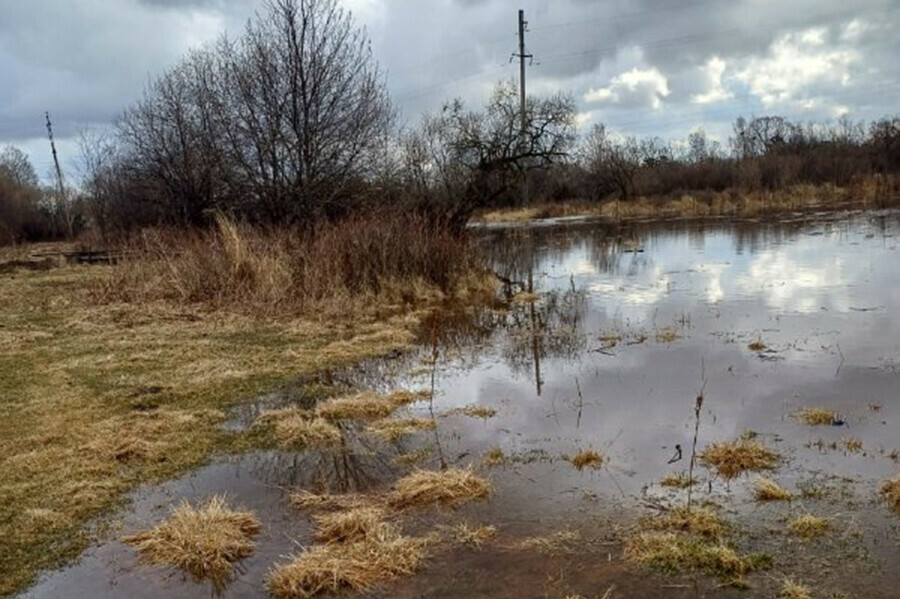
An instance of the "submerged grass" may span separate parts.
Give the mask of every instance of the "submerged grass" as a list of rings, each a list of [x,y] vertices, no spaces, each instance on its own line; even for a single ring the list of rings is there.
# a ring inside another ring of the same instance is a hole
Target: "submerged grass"
[[[643,523],[644,527],[651,530],[691,533],[709,539],[720,539],[729,531],[730,527],[728,523],[722,519],[717,511],[710,507],[696,507],[689,509],[684,506],[679,506],[662,515],[646,519]]]
[[[788,526],[791,531],[801,537],[808,539],[823,535],[831,529],[831,522],[826,518],[806,513],[799,516],[791,520]]]
[[[298,508],[314,512],[345,511],[374,506],[376,500],[370,495],[350,493],[346,494],[314,493],[307,490],[294,491],[290,496],[291,503]]]
[[[741,438],[735,441],[727,442],[715,442],[707,446],[700,454],[700,461],[716,469],[719,475],[727,479],[734,479],[746,471],[772,470],[776,467],[780,458],[777,453],[756,440]]]
[[[767,556],[749,555],[741,555],[731,547],[722,542],[711,542],[695,536],[668,532],[643,532],[627,540],[625,547],[625,557],[630,561],[671,574],[695,571],[700,571],[728,582],[735,583],[748,573],[766,566],[768,561]]]
[[[482,463],[486,466],[498,466],[504,464],[507,458],[505,454],[499,446],[492,446],[484,455],[482,458]]]
[[[282,448],[294,451],[301,451],[310,449],[329,448],[338,446],[342,440],[342,434],[339,428],[330,422],[320,417],[311,417],[308,411],[297,409],[286,409],[264,414],[260,420],[273,423],[275,439]]]
[[[489,407],[476,404],[472,404],[462,407],[456,408],[447,413],[449,414],[466,416],[474,418],[488,419],[493,417],[497,414],[497,410]]]
[[[397,481],[389,499],[391,506],[401,509],[411,507],[435,505],[455,508],[470,501],[487,498],[491,492],[491,486],[489,482],[475,475],[471,469],[449,468],[441,471],[417,470]]]
[[[489,525],[472,526],[467,523],[461,523],[449,529],[453,539],[457,543],[477,549],[479,549],[487,542],[494,538],[498,532],[495,526]]]
[[[406,436],[422,431],[434,430],[436,426],[434,420],[426,418],[403,418],[399,419],[385,419],[377,421],[369,426],[367,430],[376,436],[389,441],[395,442]]]
[[[783,583],[778,596],[781,599],[812,599],[812,596],[808,588],[790,579],[786,579]]]
[[[148,564],[173,566],[184,570],[196,581],[210,580],[216,593],[221,593],[233,575],[236,564],[253,552],[255,545],[252,539],[260,530],[260,522],[253,513],[232,510],[222,496],[215,496],[203,505],[196,508],[185,502],[175,509],[169,519],[150,530],[123,537],[124,542],[136,547],[142,561]]]
[[[526,538],[517,543],[516,548],[526,551],[534,551],[547,555],[551,555],[563,553],[570,553],[576,550],[576,546],[582,539],[581,535],[578,531],[565,530],[561,530],[542,536],[538,536]]]
[[[671,473],[665,476],[660,482],[661,485],[665,487],[683,489],[690,487],[698,483],[697,482],[696,478],[691,478],[686,472],[680,472],[676,473]]]
[[[386,418],[394,413],[399,408],[427,397],[427,393],[404,391],[397,391],[390,394],[384,395],[372,392],[362,392],[327,400],[316,407],[316,414],[323,418],[333,421],[346,420],[373,421]]]

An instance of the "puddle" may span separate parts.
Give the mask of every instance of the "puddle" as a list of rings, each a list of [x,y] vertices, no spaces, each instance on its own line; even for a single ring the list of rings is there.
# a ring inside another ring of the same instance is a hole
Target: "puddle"
[[[373,444],[355,435],[352,455],[255,453],[218,462],[184,478],[137,493],[114,533],[67,569],[45,575],[24,597],[203,597],[211,590],[163,569],[136,568],[133,551],[113,539],[161,520],[173,502],[225,492],[235,504],[255,510],[265,524],[257,550],[223,596],[264,598],[263,575],[274,562],[311,541],[308,518],[287,504],[288,491],[326,481],[338,490],[386,487],[407,469],[394,462],[398,454],[422,454],[425,467],[475,464],[496,489],[491,501],[433,517],[441,521],[493,524],[498,537],[479,550],[448,546],[434,555],[420,574],[370,594],[381,597],[532,597],[601,596],[612,586],[611,597],[769,597],[787,574],[812,586],[815,596],[895,597],[900,581],[900,522],[877,497],[880,482],[898,474],[900,403],[897,396],[900,356],[900,254],[897,249],[900,214],[887,213],[781,222],[631,224],[621,227],[577,221],[478,232],[498,274],[510,282],[506,305],[477,313],[446,316],[424,327],[421,348],[401,358],[366,363],[344,372],[327,374],[328,382],[380,389],[431,387],[434,349],[434,401],[412,405],[409,413],[437,419],[437,433],[423,432],[394,444]],[[774,555],[772,570],[750,578],[754,589],[742,593],[705,578],[665,577],[626,565],[616,531],[661,504],[681,504],[685,494],[658,485],[664,475],[687,470],[694,428],[694,399],[703,392],[697,447],[751,432],[785,458],[771,477],[794,494],[813,487],[825,492],[791,502],[757,503],[752,499],[751,476],[725,482],[698,465],[694,499],[715,501],[741,530],[740,548]],[[550,555],[511,549],[517,539],[562,530],[579,531],[585,542],[570,554]],[[228,425],[242,430],[263,409],[308,401],[299,383],[240,410]],[[786,519],[808,511],[831,519],[834,530],[818,540],[800,541],[787,531]],[[837,412],[841,426],[807,426],[791,415],[805,405]],[[577,471],[565,457],[591,449],[607,456],[602,468]],[[469,417],[453,410],[474,404],[497,412],[490,418]],[[482,465],[482,456],[498,447],[506,460],[493,468]]]

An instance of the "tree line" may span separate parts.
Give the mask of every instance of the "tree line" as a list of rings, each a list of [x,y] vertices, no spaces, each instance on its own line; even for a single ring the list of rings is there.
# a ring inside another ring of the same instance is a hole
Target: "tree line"
[[[535,201],[624,199],[701,190],[774,189],[797,183],[848,185],[854,178],[892,173],[900,169],[900,117],[885,118],[867,125],[844,118],[833,124],[797,123],[776,115],[736,120],[728,143],[715,142],[698,129],[682,142],[614,135],[601,124],[579,134],[574,100],[570,93],[528,98],[525,119],[521,119],[517,90],[512,83],[500,83],[485,106],[472,108],[455,99],[411,127],[399,127],[381,68],[372,53],[366,34],[336,0],[268,0],[238,38],[223,36],[214,43],[194,51],[149,84],[140,100],[125,110],[111,132],[80,136],[81,188],[66,197],[41,187],[24,154],[11,147],[0,154],[0,242],[64,236],[90,226],[106,234],[154,225],[201,226],[221,211],[252,222],[309,226],[324,219],[337,219],[355,211],[388,206],[417,211],[460,228],[475,209],[519,204],[525,178]]]

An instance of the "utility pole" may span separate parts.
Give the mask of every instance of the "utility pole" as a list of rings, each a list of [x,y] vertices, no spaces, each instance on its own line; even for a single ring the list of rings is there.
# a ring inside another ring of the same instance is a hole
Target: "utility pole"
[[[528,23],[525,19],[525,12],[521,8],[518,12],[518,29],[519,49],[518,54],[513,55],[519,57],[520,67],[520,135],[523,146],[526,140],[527,128],[526,82],[526,59],[531,59],[532,55],[526,54],[525,37]],[[523,195],[524,203],[527,204],[529,199],[529,188],[528,184],[527,167],[523,172]]]
[[[74,231],[74,227],[72,219],[71,208],[68,204],[66,196],[63,177],[59,162],[53,134],[49,112],[45,112],[46,122],[46,126],[53,156],[57,181],[58,199],[59,204],[58,209],[61,210],[66,222],[66,226],[70,239]]]

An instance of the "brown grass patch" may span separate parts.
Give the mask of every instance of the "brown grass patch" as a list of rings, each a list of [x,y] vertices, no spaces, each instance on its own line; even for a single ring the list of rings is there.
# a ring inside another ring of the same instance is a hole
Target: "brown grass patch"
[[[698,483],[695,477],[692,479],[687,473],[683,472],[678,473],[672,473],[665,476],[660,482],[661,485],[665,487],[684,489]]]
[[[581,450],[573,456],[566,458],[576,469],[580,471],[586,468],[597,469],[601,468],[606,461],[605,455],[593,450]]]
[[[469,469],[450,468],[442,471],[417,470],[397,481],[389,499],[392,506],[399,508],[434,505],[454,508],[473,500],[487,498],[491,492],[491,486],[489,482],[477,476]]]
[[[506,456],[499,446],[493,446],[486,452],[482,458],[482,463],[486,466],[498,466],[504,464],[506,461]]]
[[[372,392],[362,392],[350,395],[328,399],[316,407],[316,414],[325,419],[334,421],[347,420],[369,421],[382,419],[388,417],[401,407],[421,400],[429,395],[425,392],[398,391],[388,394],[379,394]]]
[[[880,492],[892,509],[893,509],[900,514],[900,477],[884,482]]]
[[[782,587],[779,593],[779,599],[812,599],[811,594],[807,587],[804,586],[789,579],[786,579],[783,583]]]
[[[743,556],[727,545],[721,542],[711,542],[694,536],[670,532],[644,532],[636,535],[625,542],[625,557],[629,561],[672,574],[676,574],[688,571],[700,571],[732,583],[739,580],[748,573],[765,566],[768,560],[765,556]]]
[[[839,417],[835,411],[819,408],[809,407],[804,407],[794,413],[793,416],[805,424],[814,426],[819,425],[833,425]]]
[[[767,350],[767,344],[763,343],[761,339],[757,339],[748,344],[748,349],[755,352],[761,352]]]
[[[290,563],[277,565],[266,576],[266,587],[276,599],[304,599],[325,593],[337,594],[345,590],[358,591],[369,590],[384,582],[400,577],[414,574],[424,558],[425,544],[422,540],[404,536],[392,525],[383,522],[382,525],[368,532],[364,540],[347,543],[334,543],[313,547],[293,558]]]
[[[717,511],[710,507],[694,507],[690,509],[684,506],[679,506],[662,515],[650,518],[644,521],[644,527],[653,530],[662,530],[676,532],[692,533],[710,539],[717,539],[723,537],[731,527],[719,515]]]
[[[759,477],[754,482],[754,496],[759,501],[788,501],[792,499],[792,494],[775,482],[767,478]]]
[[[847,437],[842,439],[842,443],[847,451],[851,453],[859,453],[863,451],[863,443],[860,439],[853,437]]]
[[[233,575],[236,564],[253,552],[255,545],[252,539],[260,531],[260,524],[255,515],[249,512],[238,512],[229,508],[224,497],[216,496],[200,507],[195,508],[186,502],[175,508],[169,519],[150,530],[123,537],[122,541],[136,547],[142,561],[149,564],[175,566],[189,573],[195,581],[210,580],[216,593],[221,593]]]
[[[707,446],[700,455],[700,461],[714,468],[720,475],[727,479],[732,479],[747,471],[773,470],[778,464],[780,457],[777,453],[755,440],[742,438],[731,442],[715,442]]]
[[[433,419],[423,418],[403,418],[401,419],[386,419],[380,420],[368,426],[367,430],[376,436],[389,441],[395,442],[406,436],[423,431],[430,431],[436,429],[436,424]]]
[[[307,411],[296,409],[286,409],[262,415],[264,420],[272,423],[274,428],[274,435],[278,443],[282,448],[295,451],[301,451],[310,449],[334,447],[340,445],[343,437],[339,428],[324,418],[318,417],[311,418]]]
[[[332,512],[317,515],[313,518],[317,528],[315,536],[318,541],[326,543],[342,543],[363,541],[371,537],[377,537],[385,523],[385,511],[380,508],[368,507],[359,507],[345,511]]]
[[[795,518],[789,522],[789,529],[794,533],[804,538],[812,538],[823,535],[831,529],[831,524],[828,519],[810,514],[804,514]]]
[[[346,494],[315,493],[305,490],[300,490],[290,494],[290,501],[295,507],[314,512],[342,511],[374,506],[377,500],[370,495],[350,493]]]
[[[660,329],[656,332],[656,341],[663,343],[670,343],[680,339],[682,335],[675,329],[671,327],[664,327],[666,328]]]

